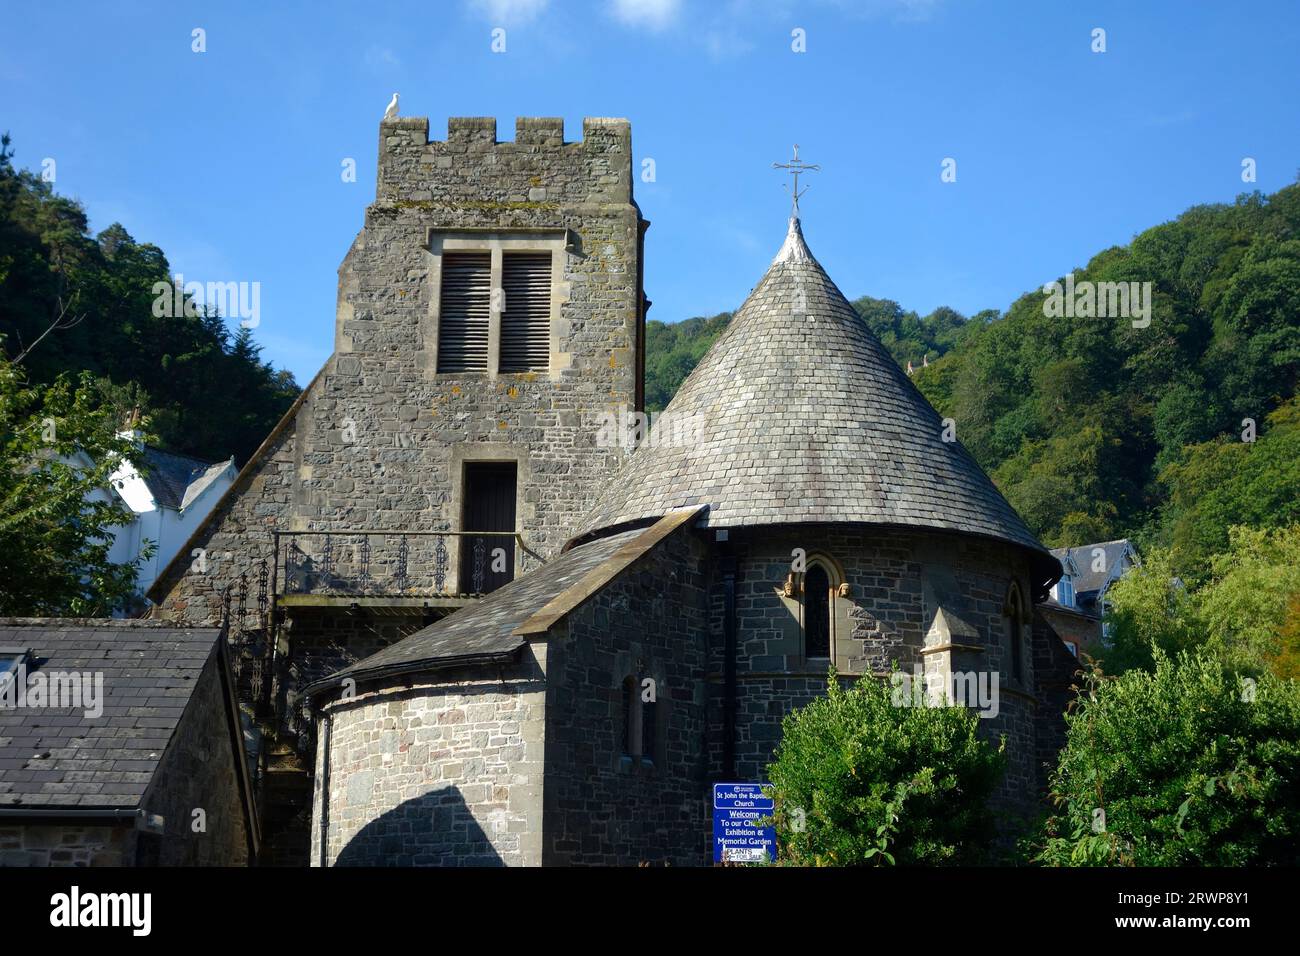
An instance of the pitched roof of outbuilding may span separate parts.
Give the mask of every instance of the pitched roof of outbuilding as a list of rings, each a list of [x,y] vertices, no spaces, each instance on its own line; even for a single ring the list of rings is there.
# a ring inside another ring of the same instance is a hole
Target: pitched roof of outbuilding
[[[960,442],[943,440],[944,424],[808,250],[797,218],[791,218],[786,241],[762,280],[663,412],[660,421],[677,422],[677,437],[698,428],[698,440],[674,441],[659,433],[635,451],[594,507],[579,538],[664,514],[678,506],[708,504],[707,527],[834,522],[915,526],[974,534],[1013,542],[1037,553],[1045,575],[1055,576],[1056,564]]]
[[[0,808],[132,809],[138,806],[195,689],[199,675],[216,648],[220,629],[162,626],[146,621],[102,621],[67,619],[0,619],[0,646],[28,648],[27,680],[40,673],[69,672],[103,674],[102,714],[89,717],[83,707],[0,706]],[[17,704],[11,686],[9,702]]]
[[[485,597],[386,648],[307,687],[304,692],[310,697],[341,684],[346,677],[358,680],[510,659],[526,640],[516,632],[536,614],[601,565],[618,557],[620,550],[648,534],[643,530],[633,530],[610,536],[567,551]]]

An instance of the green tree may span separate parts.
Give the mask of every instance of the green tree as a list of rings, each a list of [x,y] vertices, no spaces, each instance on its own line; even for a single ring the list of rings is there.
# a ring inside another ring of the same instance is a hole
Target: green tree
[[[1300,524],[1278,529],[1231,528],[1228,548],[1208,559],[1208,575],[1200,582],[1189,583],[1179,578],[1173,550],[1156,548],[1147,552],[1142,565],[1129,571],[1108,590],[1111,647],[1103,651],[1108,669],[1151,668],[1156,653],[1172,654],[1201,647],[1243,672],[1256,673],[1267,669],[1282,674],[1275,664],[1288,654],[1284,632],[1291,604],[1300,594]]]
[[[134,592],[137,568],[109,561],[110,529],[130,519],[130,513],[110,489],[110,476],[124,460],[139,464],[132,443],[116,437],[117,411],[87,372],[76,382],[62,375],[49,386],[28,386],[21,369],[0,357],[0,614],[24,616],[104,616],[128,603]]]
[[[1168,497],[1163,517],[1164,538],[1172,546],[1177,571],[1188,580],[1202,580],[1209,571],[1210,557],[1228,548],[1230,527],[1239,526],[1258,528],[1278,527],[1300,520],[1300,400],[1293,399],[1270,414],[1255,442],[1243,442],[1239,433],[1186,447],[1159,475]]]
[[[200,310],[155,309],[155,286],[171,287],[168,261],[158,246],[137,242],[117,222],[92,237],[84,209],[75,201],[59,196],[37,174],[14,168],[8,136],[0,140],[0,331],[8,358],[24,367],[31,385],[50,384],[62,373],[87,371],[123,389],[148,385],[142,410],[151,418],[160,443],[168,450],[214,460],[235,456],[241,463],[251,455],[299,393],[291,375],[264,363],[246,328],[232,334],[222,317]]]

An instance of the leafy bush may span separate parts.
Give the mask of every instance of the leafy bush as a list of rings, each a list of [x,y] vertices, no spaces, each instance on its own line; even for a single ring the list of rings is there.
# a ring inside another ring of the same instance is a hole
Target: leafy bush
[[[1057,809],[1044,823],[1036,859],[1050,865],[1187,866],[1296,865],[1300,854],[1300,684],[1268,674],[1246,681],[1210,653],[1168,655],[1156,650],[1154,673],[1135,669],[1115,679],[1093,671],[1074,711],[1067,716],[1068,741],[1052,780],[1051,795]]]
[[[986,802],[1003,774],[1004,753],[977,737],[979,717],[962,707],[895,707],[890,688],[868,675],[850,689],[842,689],[832,670],[828,694],[785,717],[781,742],[769,769],[775,800],[774,818],[782,862],[794,865],[958,864],[978,861],[993,832]]]

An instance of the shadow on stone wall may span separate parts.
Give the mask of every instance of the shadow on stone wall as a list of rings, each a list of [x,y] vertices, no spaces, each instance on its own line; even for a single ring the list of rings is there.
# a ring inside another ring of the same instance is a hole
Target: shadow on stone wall
[[[380,866],[411,867],[420,866],[497,867],[505,864],[476,820],[456,787],[446,787],[407,801],[370,822],[349,841],[335,861],[335,866]]]

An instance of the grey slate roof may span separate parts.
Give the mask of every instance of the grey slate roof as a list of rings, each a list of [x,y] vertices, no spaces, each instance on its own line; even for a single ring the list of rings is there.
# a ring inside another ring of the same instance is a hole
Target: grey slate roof
[[[643,532],[639,529],[603,538],[570,550],[481,599],[382,650],[305,688],[309,697],[350,677],[356,679],[417,670],[426,670],[484,661],[507,659],[526,642],[512,632],[540,608],[610,557],[625,543]]]
[[[166,627],[150,621],[107,621],[51,619],[36,623],[0,618],[0,646],[29,647],[28,673],[60,671],[103,673],[102,715],[88,718],[82,708],[17,708],[0,706],[0,808],[101,808],[132,809],[137,808],[220,634],[219,629]]]
[[[691,443],[652,442],[637,448],[583,523],[584,535],[664,514],[678,505],[709,504],[704,526],[719,527],[799,523],[844,522],[915,526],[964,532],[1013,542],[1038,553],[1045,576],[1058,573],[1054,561],[960,443],[942,441],[942,420],[870,331],[806,247],[798,219],[791,218],[787,240],[764,277],[669,404],[663,416],[700,422],[703,440]]]
[[[1076,596],[1101,591],[1121,575],[1123,570],[1121,559],[1127,550],[1136,553],[1129,539],[1118,539],[1112,541],[1089,544],[1067,548],[1052,549],[1051,554],[1064,563],[1068,555],[1072,559],[1079,572],[1072,582]],[[1094,550],[1100,548],[1105,552],[1104,570],[1094,570]]]
[[[202,489],[226,468],[228,462],[211,463],[187,456],[171,453],[146,445],[143,450],[144,468],[141,476],[156,501],[160,506],[178,510],[192,501]]]

